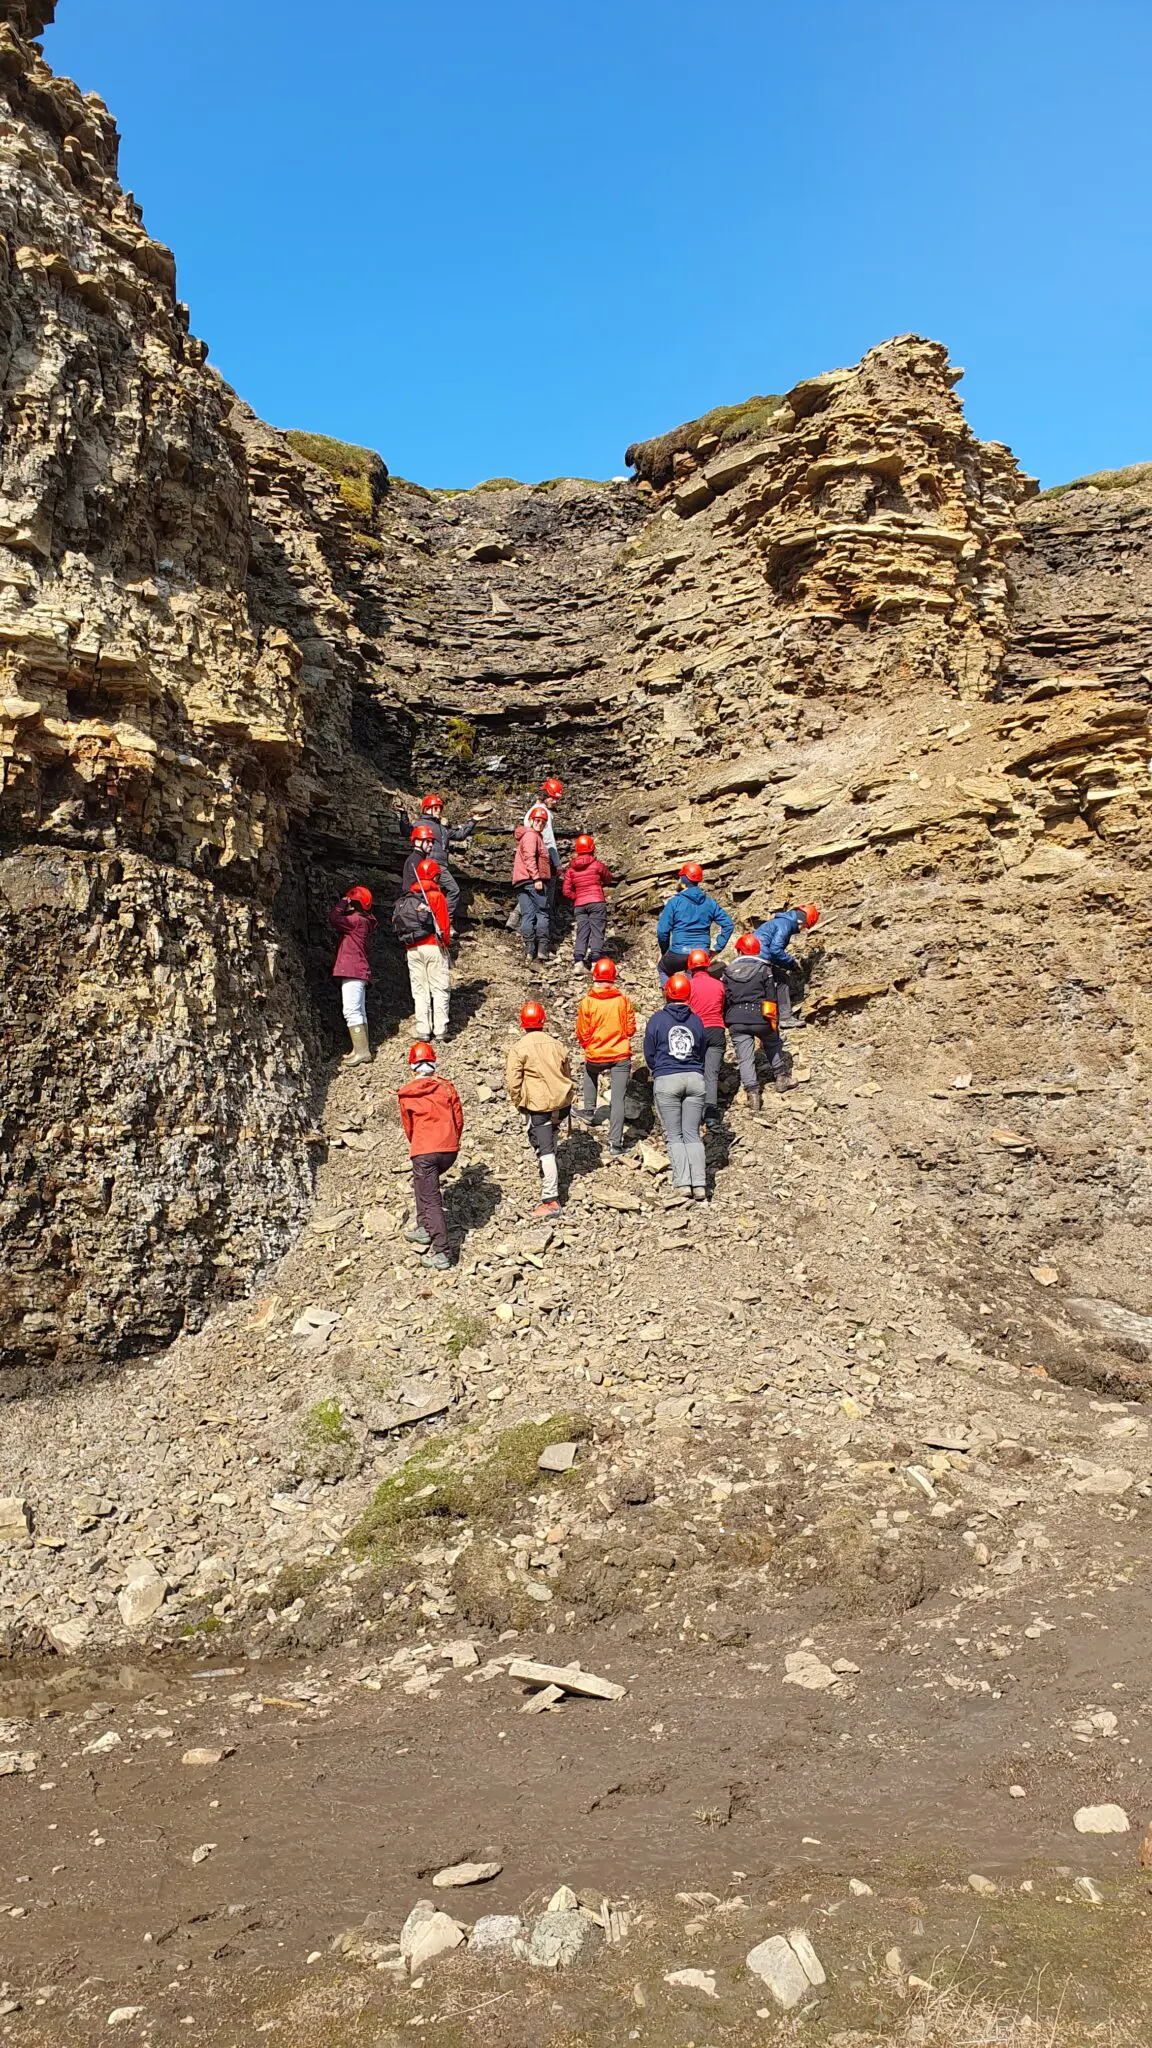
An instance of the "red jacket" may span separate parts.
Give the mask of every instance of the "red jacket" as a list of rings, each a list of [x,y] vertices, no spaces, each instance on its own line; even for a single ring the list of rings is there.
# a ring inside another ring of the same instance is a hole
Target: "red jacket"
[[[725,1010],[725,992],[722,979],[705,968],[692,973],[689,1007],[700,1020],[706,1029],[723,1027]]]
[[[614,885],[614,877],[606,865],[594,855],[580,854],[573,857],[565,873],[562,886],[564,897],[578,906],[605,901],[605,889]]]
[[[412,942],[405,950],[409,951],[422,946],[434,946],[440,943],[449,944],[451,925],[447,901],[443,891],[434,884],[425,885],[417,881],[412,886],[410,893],[427,902],[435,920],[436,932]],[[440,1149],[434,1147],[424,1149]]]
[[[398,1106],[411,1157],[430,1153],[458,1153],[464,1121],[461,1101],[455,1086],[445,1079],[434,1076],[416,1076],[398,1090]]]
[[[541,834],[533,827],[519,825],[515,828],[516,848],[512,877],[513,884],[549,880],[552,873],[551,862],[546,844]]]
[[[377,923],[374,916],[350,905],[343,899],[329,911],[329,924],[342,936],[332,971],[333,977],[369,981],[372,977],[367,948]]]

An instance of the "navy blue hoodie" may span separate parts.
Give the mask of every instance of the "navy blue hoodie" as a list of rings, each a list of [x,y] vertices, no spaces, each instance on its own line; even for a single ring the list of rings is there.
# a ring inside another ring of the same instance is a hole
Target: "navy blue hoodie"
[[[686,1002],[672,1002],[650,1016],[644,1038],[644,1057],[654,1081],[662,1076],[703,1072],[706,1039],[704,1027]]]

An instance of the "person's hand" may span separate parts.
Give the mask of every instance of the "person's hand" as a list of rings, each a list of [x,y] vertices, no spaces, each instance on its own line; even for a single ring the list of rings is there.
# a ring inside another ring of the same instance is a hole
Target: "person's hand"
[[[542,894],[546,885],[541,881],[537,881],[534,885],[535,891]]]

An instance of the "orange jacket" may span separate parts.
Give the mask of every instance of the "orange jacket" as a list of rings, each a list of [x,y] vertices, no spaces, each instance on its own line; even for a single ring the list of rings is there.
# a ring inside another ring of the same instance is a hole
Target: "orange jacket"
[[[398,1090],[399,1109],[411,1156],[433,1153],[457,1153],[464,1123],[461,1101],[455,1086],[439,1076],[417,1076]]]
[[[588,1062],[615,1063],[631,1058],[632,1038],[636,1030],[636,1017],[632,1002],[616,987],[593,987],[579,1004],[575,1024],[576,1036]]]

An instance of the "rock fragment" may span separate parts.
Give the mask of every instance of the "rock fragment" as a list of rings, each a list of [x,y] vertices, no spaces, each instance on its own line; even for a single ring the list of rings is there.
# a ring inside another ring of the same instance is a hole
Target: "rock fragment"
[[[1128,1832],[1130,1824],[1128,1815],[1119,1805],[1105,1802],[1097,1805],[1082,1806],[1073,1815],[1073,1826],[1080,1834],[1111,1834]]]
[[[489,1881],[501,1873],[503,1866],[500,1861],[468,1861],[445,1867],[434,1875],[431,1881],[434,1887],[440,1889],[460,1888]]]
[[[787,1936],[771,1936],[752,1949],[745,1958],[748,1969],[763,1981],[779,2005],[786,2010],[791,2010],[827,1979],[807,1936],[798,1930]]]
[[[163,1603],[167,1592],[167,1583],[149,1558],[137,1558],[130,1563],[124,1587],[117,1597],[117,1605],[124,1625],[129,1628],[141,1628],[156,1614]]]

